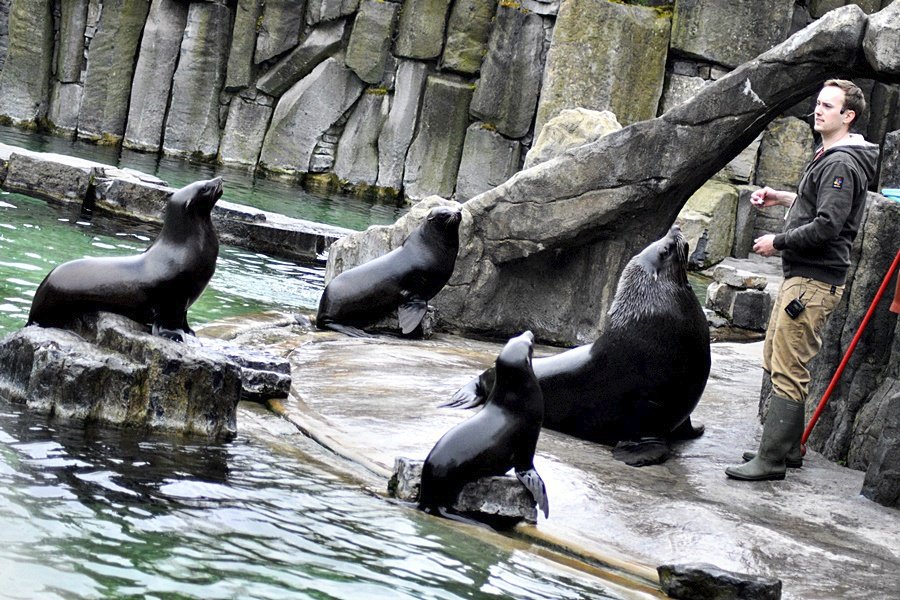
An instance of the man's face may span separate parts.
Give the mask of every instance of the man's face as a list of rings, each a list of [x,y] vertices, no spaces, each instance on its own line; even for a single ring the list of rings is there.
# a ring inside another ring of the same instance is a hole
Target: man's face
[[[845,111],[842,115],[841,111],[844,105],[845,93],[840,88],[833,86],[824,86],[820,92],[816,101],[814,129],[822,135],[828,135],[838,132],[850,122],[853,116],[853,111]]]

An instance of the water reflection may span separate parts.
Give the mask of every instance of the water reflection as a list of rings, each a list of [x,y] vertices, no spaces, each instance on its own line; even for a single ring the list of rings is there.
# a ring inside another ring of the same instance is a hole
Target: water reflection
[[[66,261],[89,256],[118,256],[141,253],[155,239],[156,231],[147,225],[135,225],[101,219],[85,220],[78,210],[15,194],[3,193],[0,214],[0,336],[24,325],[37,286],[54,266]],[[324,265],[291,262],[229,246],[221,246],[214,278],[189,312],[189,323],[199,324],[225,317],[261,312],[269,309],[314,312],[324,283]]]
[[[595,581],[528,554],[505,551],[476,540],[429,517],[384,502],[295,457],[278,455],[242,436],[224,445],[202,444],[177,437],[55,423],[0,402],[0,575],[5,597],[182,597],[186,598],[283,597],[338,598],[604,598]]]
[[[391,224],[406,211],[406,207],[395,203],[380,203],[349,195],[312,193],[285,181],[255,177],[248,169],[208,164],[107,146],[100,146],[84,142],[26,131],[10,127],[0,126],[0,142],[42,152],[50,152],[74,156],[124,168],[131,168],[160,177],[174,187],[179,187],[198,180],[221,176],[224,182],[224,199],[297,218],[359,230],[374,224]]]

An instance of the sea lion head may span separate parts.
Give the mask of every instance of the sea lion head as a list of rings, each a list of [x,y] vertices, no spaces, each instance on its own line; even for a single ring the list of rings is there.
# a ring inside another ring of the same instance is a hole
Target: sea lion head
[[[655,280],[663,278],[687,285],[687,274],[688,244],[678,225],[673,225],[665,236],[649,245],[631,260]]]
[[[167,237],[180,237],[191,234],[196,228],[196,220],[209,221],[211,211],[223,192],[222,177],[218,177],[210,180],[193,182],[175,191],[169,196],[166,207],[163,229],[163,234]]]
[[[532,367],[534,336],[531,331],[526,331],[518,336],[510,339],[505,345],[498,356],[495,363],[496,377],[494,386],[486,403],[493,403],[513,408],[518,412],[533,412],[536,420],[543,421],[543,397]],[[497,391],[502,390],[502,395]]]
[[[665,236],[653,242],[628,262],[618,283],[614,300],[609,312],[612,326],[622,326],[628,322],[656,312],[672,310],[684,294],[693,295],[687,277],[688,244],[678,226],[674,224]]]
[[[424,224],[426,228],[432,229],[440,232],[443,237],[455,238],[458,239],[458,231],[461,220],[462,214],[460,210],[442,206],[433,208],[429,213]]]

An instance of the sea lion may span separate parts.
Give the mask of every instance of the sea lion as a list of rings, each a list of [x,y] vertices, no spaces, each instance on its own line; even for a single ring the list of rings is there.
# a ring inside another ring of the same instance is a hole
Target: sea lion
[[[548,503],[544,484],[533,465],[534,454],[541,428],[544,410],[541,392],[532,368],[533,334],[528,331],[508,341],[496,359],[494,383],[486,400],[484,408],[471,418],[455,426],[442,436],[428,455],[423,466],[418,507],[450,517],[449,509],[466,483],[488,476],[503,475],[513,468],[517,477],[528,489],[540,509],[548,517]]]
[[[223,191],[221,177],[212,180],[194,182],[172,193],[166,202],[162,230],[149,248],[139,255],[120,257],[89,257],[64,263],[51,270],[36,291],[27,323],[51,327],[64,326],[75,314],[102,311],[117,313],[141,323],[151,325],[153,334],[182,342],[184,334],[194,334],[187,321],[187,310],[203,291],[214,273],[220,245],[209,215]]]
[[[402,333],[407,336],[418,327],[426,313],[427,302],[443,288],[453,273],[459,245],[458,232],[462,212],[445,207],[436,207],[431,210],[426,220],[410,233],[401,246],[382,256],[341,273],[328,283],[320,300],[316,320],[317,327],[330,329],[358,337],[368,336],[360,329],[373,324],[397,309]]]
[[[673,226],[666,236],[652,243],[628,262],[620,278],[609,314],[609,324],[596,341],[552,356],[534,359],[534,371],[543,393],[545,410],[543,426],[587,440],[615,446],[614,456],[630,465],[639,466],[663,462],[669,455],[668,440],[698,438],[704,428],[691,426],[690,415],[702,395],[710,371],[710,342],[708,325],[701,307],[687,280],[688,245],[677,226]],[[489,369],[458,390],[448,405],[469,408],[480,405],[494,375]]]

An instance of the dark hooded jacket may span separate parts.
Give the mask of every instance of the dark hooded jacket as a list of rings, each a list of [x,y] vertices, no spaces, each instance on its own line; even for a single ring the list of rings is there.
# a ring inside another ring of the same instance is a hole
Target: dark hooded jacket
[[[775,236],[774,247],[781,251],[784,277],[807,277],[833,285],[843,285],[850,263],[850,249],[859,229],[865,206],[868,184],[874,174],[878,155],[878,147],[855,136],[855,140],[850,144],[835,146],[808,164],[798,186],[798,194],[786,217],[783,233]]]

